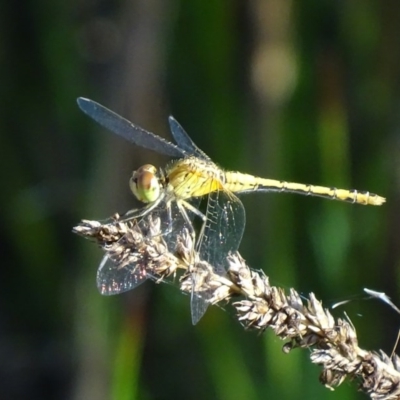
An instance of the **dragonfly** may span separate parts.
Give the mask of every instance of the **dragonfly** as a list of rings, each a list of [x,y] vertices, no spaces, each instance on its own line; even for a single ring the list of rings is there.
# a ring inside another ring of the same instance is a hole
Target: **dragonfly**
[[[139,146],[175,158],[163,169],[147,164],[134,171],[129,182],[130,188],[137,199],[146,204],[139,212],[129,211],[122,218],[129,219],[146,216],[164,209],[163,216],[166,234],[172,231],[174,238],[184,226],[194,232],[192,219],[197,215],[202,222],[195,244],[199,258],[211,264],[217,274],[223,276],[226,272],[226,259],[229,254],[238,250],[243,235],[245,224],[245,210],[241,200],[235,195],[252,192],[288,192],[366,205],[381,205],[386,201],[384,197],[365,191],[351,190],[262,178],[240,172],[226,171],[217,166],[202,150],[198,148],[183,128],[172,115],[168,120],[171,133],[176,143],[172,143],[150,132],[131,122],[102,105],[90,99],[79,97],[77,103],[81,110],[99,124],[130,142]],[[134,288],[149,277],[136,270],[133,264],[128,271],[123,271],[116,265],[103,259],[98,270],[97,283],[100,292],[105,295],[117,294]],[[192,274],[191,313],[193,325],[197,323],[207,310],[211,293],[196,291],[196,272],[194,268]],[[205,212],[201,212],[198,207],[199,200],[206,197]]]

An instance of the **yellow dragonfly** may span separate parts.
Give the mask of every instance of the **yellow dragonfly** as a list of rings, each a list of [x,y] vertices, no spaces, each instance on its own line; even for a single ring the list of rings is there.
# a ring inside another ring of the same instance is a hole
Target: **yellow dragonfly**
[[[382,205],[386,199],[373,193],[363,191],[342,189],[261,178],[238,172],[225,171],[218,167],[205,153],[196,146],[182,127],[171,115],[169,119],[169,126],[176,145],[132,123],[105,107],[94,101],[80,97],[77,101],[81,110],[101,125],[136,145],[176,158],[162,170],[147,164],[134,171],[129,182],[131,190],[136,197],[148,205],[139,211],[129,211],[122,219],[130,219],[147,216],[166,208],[166,234],[174,238],[184,226],[194,232],[192,221],[194,215],[199,216],[203,222],[196,241],[196,250],[202,260],[206,261],[215,268],[216,273],[224,276],[226,269],[226,258],[229,253],[238,250],[245,226],[245,213],[244,206],[235,193],[262,192],[289,192],[366,205]],[[135,265],[121,268],[105,257],[98,268],[97,284],[101,293],[105,295],[117,294],[132,289],[150,277],[135,269]],[[209,304],[210,293],[196,291],[196,271],[192,270],[191,316],[193,324],[197,323],[204,314]],[[207,196],[207,204],[205,214],[197,208],[196,199]]]

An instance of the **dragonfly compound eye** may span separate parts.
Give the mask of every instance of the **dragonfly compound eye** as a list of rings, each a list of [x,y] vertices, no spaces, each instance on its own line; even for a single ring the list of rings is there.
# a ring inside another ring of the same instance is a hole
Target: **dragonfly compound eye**
[[[157,171],[155,167],[148,164],[141,167],[136,171],[134,171],[131,178],[129,182],[131,190],[137,199],[145,203],[149,203],[153,202],[159,198],[160,194],[160,183],[157,177]]]

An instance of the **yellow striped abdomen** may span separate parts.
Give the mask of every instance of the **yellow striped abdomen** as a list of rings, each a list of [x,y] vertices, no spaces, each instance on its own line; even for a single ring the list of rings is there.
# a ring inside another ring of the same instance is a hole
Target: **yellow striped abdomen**
[[[270,179],[259,178],[251,175],[244,174],[237,172],[225,172],[225,182],[224,187],[233,192],[268,191],[291,192],[306,195],[317,196],[337,200],[366,205],[380,205],[384,203],[386,199],[376,194],[364,191],[358,191],[354,189],[349,190],[336,188],[289,182]]]

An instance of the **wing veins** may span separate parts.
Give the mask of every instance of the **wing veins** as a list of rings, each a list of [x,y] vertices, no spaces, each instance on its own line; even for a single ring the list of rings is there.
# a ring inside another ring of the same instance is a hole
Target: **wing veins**
[[[127,140],[141,147],[173,157],[182,157],[188,154],[187,152],[176,145],[132,123],[126,119],[107,108],[96,102],[85,98],[79,97],[77,100],[78,105],[82,111],[96,121],[96,122]]]

